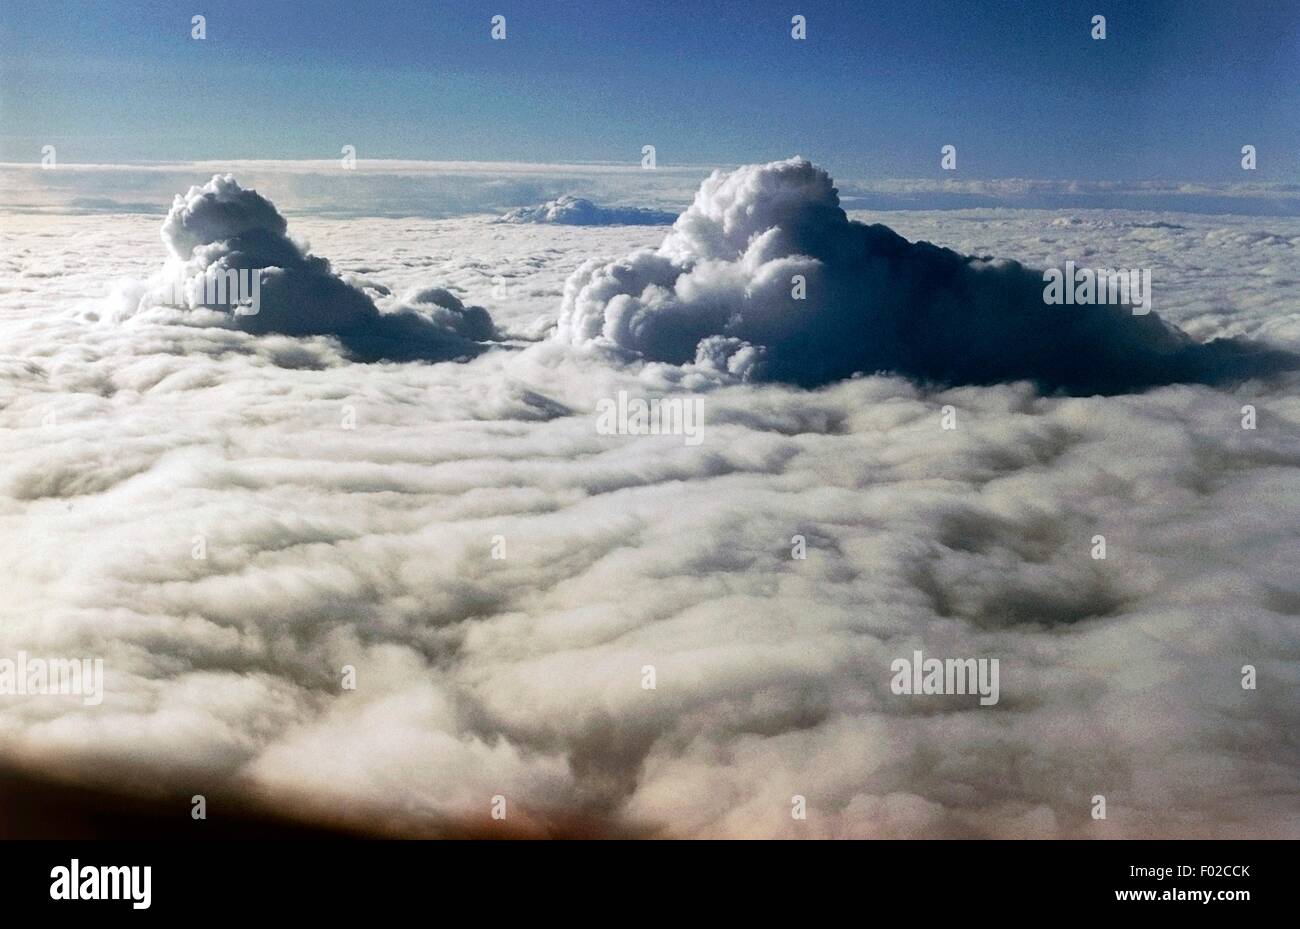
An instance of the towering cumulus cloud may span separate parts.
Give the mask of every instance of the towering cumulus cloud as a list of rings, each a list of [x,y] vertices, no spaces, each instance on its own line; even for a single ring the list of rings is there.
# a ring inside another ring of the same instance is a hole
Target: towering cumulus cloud
[[[1176,382],[1218,383],[1265,375],[1297,365],[1296,356],[1235,338],[1199,344],[1154,314],[1137,316],[1124,306],[1045,304],[1043,276],[1012,261],[971,258],[924,242],[911,243],[883,225],[866,225],[847,218],[829,174],[800,157],[711,175],[657,250],[639,250],[613,262],[588,261],[567,282],[556,337],[571,344],[605,346],[635,357],[677,364],[694,362],[739,376],[815,387],[862,372],[889,371],[947,385],[1032,381],[1044,389],[1077,394],[1116,393]]]
[[[191,187],[186,196],[177,195],[162,228],[162,237],[172,256],[140,305],[180,304],[188,308],[214,311],[203,318],[220,325],[232,325],[247,332],[334,336],[356,360],[449,360],[473,357],[498,336],[490,318],[482,307],[466,307],[449,292],[435,288],[417,291],[390,312],[380,311],[369,296],[335,275],[328,260],[314,256],[287,236],[287,223],[271,202],[253,190],[242,189],[231,175],[217,175],[203,187]]]

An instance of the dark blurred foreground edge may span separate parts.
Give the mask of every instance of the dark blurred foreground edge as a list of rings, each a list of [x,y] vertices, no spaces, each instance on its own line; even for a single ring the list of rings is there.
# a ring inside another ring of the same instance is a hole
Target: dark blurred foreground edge
[[[449,905],[474,907],[467,912],[546,919],[576,911],[654,914],[670,920],[715,907],[731,914],[808,916],[828,905],[851,907],[865,918],[891,913],[916,916],[918,925],[960,914],[1043,914],[1106,909],[1214,918],[1217,923],[1275,911],[1296,899],[1295,843],[1279,841],[915,841],[776,842],[387,840],[320,838],[282,839],[42,841],[0,841],[3,871],[0,886],[7,912],[78,919],[105,917],[125,921],[273,914],[337,919],[348,914],[375,916],[412,907],[436,920]],[[105,866],[148,868],[148,908],[137,907],[141,894],[116,900],[52,899],[51,890],[65,870],[83,877]],[[1149,900],[1130,899],[1151,892]]]

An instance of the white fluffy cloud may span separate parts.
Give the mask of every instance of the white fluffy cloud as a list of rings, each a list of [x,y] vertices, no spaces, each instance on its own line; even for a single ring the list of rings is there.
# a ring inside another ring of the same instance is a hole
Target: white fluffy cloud
[[[151,280],[133,307],[126,300],[118,317],[179,305],[196,312],[190,324],[228,326],[256,334],[275,333],[292,336],[332,336],[357,360],[458,360],[474,356],[499,335],[483,307],[468,307],[444,288],[425,288],[411,293],[405,303],[381,313],[369,295],[334,273],[328,260],[314,256],[287,236],[287,223],[272,203],[252,190],[243,190],[231,175],[216,175],[205,185],[178,196],[162,227],[162,238],[172,256],[162,271]],[[251,275],[239,290],[229,273]]]
[[[605,346],[649,360],[712,365],[735,374],[813,387],[874,370],[892,371],[943,384],[989,384],[1028,379],[1048,389],[1084,394],[1117,393],[1180,381],[1215,383],[1264,376],[1295,368],[1300,360],[1291,353],[1237,339],[1198,344],[1154,315],[1134,316],[1126,306],[1045,306],[1043,276],[1009,260],[969,258],[927,243],[910,243],[884,225],[864,225],[846,217],[830,176],[804,159],[795,159],[712,174],[657,250],[640,250],[613,262],[594,260],[584,265],[567,284],[556,337],[570,344]]]
[[[1043,836],[1294,835],[1300,805],[1294,691],[1300,680],[1293,528],[1300,520],[1297,376],[1217,388],[1192,383],[1110,398],[1044,396],[1027,383],[932,389],[901,377],[870,374],[812,390],[743,381],[709,363],[668,364],[547,340],[520,350],[484,352],[463,364],[357,364],[335,333],[295,336],[208,323],[205,310],[157,306],[122,315],[101,295],[118,275],[145,278],[157,269],[157,221],[145,217],[9,217],[0,254],[0,544],[8,594],[0,604],[0,655],[103,656],[108,679],[104,704],[0,696],[0,748],[10,760],[67,776],[131,784],[228,785],[271,800],[416,834],[467,821],[488,827],[491,796],[505,794],[514,824],[545,831],[578,819],[614,831],[671,835]],[[1051,215],[899,215],[896,225],[969,254],[1011,254],[1038,265],[1096,248],[1099,257],[1157,254],[1168,264],[1170,317],[1202,338],[1240,334],[1283,342],[1296,333],[1295,220],[1089,214],[1056,226]],[[590,254],[624,254],[661,243],[662,229],[509,226],[478,218],[443,221],[294,219],[339,275],[383,311],[420,304],[430,316],[480,302],[511,332],[555,323],[565,279]],[[927,655],[999,657],[1001,702],[891,694],[889,662],[920,647]],[[598,435],[595,404],[620,392],[704,398],[704,442]],[[725,213],[688,222],[683,245],[736,265]],[[239,220],[223,220],[222,260],[254,249]],[[205,222],[177,222],[180,246],[204,250]],[[279,225],[248,198],[235,197],[261,236]],[[807,797],[808,821],[790,819],[791,795]],[[1105,822],[1088,816],[1095,793],[1108,797]],[[1258,690],[1240,688],[1244,664],[1258,668]],[[342,666],[357,668],[357,690],[340,689]],[[957,409],[957,430],[939,428],[943,405]],[[791,559],[791,536],[805,536],[808,559]],[[1257,408],[1258,429],[1241,429],[1243,405]],[[1088,555],[1097,533],[1107,537],[1107,560]],[[721,360],[739,357],[732,344],[707,343]],[[642,689],[643,666],[656,667],[657,689]]]

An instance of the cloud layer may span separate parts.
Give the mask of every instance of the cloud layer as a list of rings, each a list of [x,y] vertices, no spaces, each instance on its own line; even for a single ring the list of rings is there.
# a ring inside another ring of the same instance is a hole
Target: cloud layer
[[[640,250],[614,262],[589,261],[567,282],[556,337],[567,344],[604,346],[652,361],[709,365],[732,374],[811,387],[863,373],[890,371],[941,384],[991,384],[1027,379],[1046,389],[1079,394],[1126,392],[1177,382],[1221,383],[1268,375],[1297,366],[1296,355],[1238,339],[1198,344],[1154,314],[1135,317],[1126,306],[1046,306],[1043,277],[1013,261],[970,258],[927,243],[910,243],[883,225],[864,225],[846,217],[829,175],[804,159],[796,159],[712,174],[657,250]]]
[[[434,834],[450,821],[492,830],[491,798],[507,797],[511,833],[544,833],[579,818],[614,833],[697,836],[1298,836],[1300,780],[1294,528],[1300,520],[1300,408],[1297,375],[1219,387],[1183,383],[1112,398],[1045,396],[1026,383],[935,390],[910,378],[870,374],[810,390],[742,379],[712,363],[669,364],[547,340],[517,351],[485,351],[463,364],[358,364],[336,337],[240,330],[224,310],[138,303],[119,320],[103,294],[117,276],[146,277],[157,265],[157,221],[148,217],[7,217],[0,229],[0,545],[8,595],[0,601],[0,652],[104,658],[105,702],[0,696],[0,750],[12,764],[144,790],[165,782],[186,795],[232,790],[406,834]],[[1300,335],[1295,220],[1115,214],[1000,214],[899,216],[901,230],[974,255],[1161,257],[1171,265],[1171,317],[1201,337],[1246,334],[1289,344]],[[566,278],[585,257],[659,246],[662,230],[505,225],[478,217],[441,221],[294,219],[339,275],[381,309],[489,304],[502,328],[540,331],[554,321]],[[999,657],[1001,701],[894,695],[890,663],[920,647],[927,655]],[[619,393],[703,399],[704,441],[598,434],[596,404]],[[221,234],[279,226],[248,197]],[[213,226],[190,220],[174,232],[191,262]],[[462,322],[471,341],[487,333],[478,315]],[[1093,795],[1107,796],[1107,820],[1091,819]],[[806,797],[808,819],[791,819],[792,795]],[[1241,688],[1245,664],[1258,669],[1258,689]],[[1105,561],[1089,556],[1097,533],[1109,543]],[[1241,428],[1244,405],[1257,409],[1257,429]],[[343,666],[357,669],[356,690],[341,687]],[[793,536],[805,537],[807,559],[792,558]],[[954,407],[956,429],[941,428],[943,406]]]
[[[38,164],[0,163],[0,198],[15,212],[95,213],[115,212],[150,213],[195,178],[231,172],[292,213],[356,217],[446,217],[503,211],[571,195],[602,202],[624,202],[676,213],[688,206],[701,180],[716,166],[659,164],[655,170],[643,170],[639,161],[599,164],[550,164],[373,160],[362,158],[348,171],[337,160],[289,161],[156,162],[148,164],[59,164],[57,171],[43,170]],[[985,209],[1134,210],[1181,211],[1202,214],[1300,216],[1300,184],[1271,182],[1221,183],[1079,181],[1031,179],[870,179],[849,177],[841,170],[837,175],[845,208],[896,211]]]

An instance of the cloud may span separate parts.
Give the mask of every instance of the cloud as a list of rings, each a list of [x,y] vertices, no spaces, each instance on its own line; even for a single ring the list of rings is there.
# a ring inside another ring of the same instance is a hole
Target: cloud
[[[206,311],[196,317],[197,323],[231,327],[250,333],[334,337],[355,360],[461,360],[475,356],[500,337],[483,307],[467,307],[446,289],[420,289],[390,310],[381,311],[367,294],[334,273],[328,260],[310,254],[305,246],[287,237],[287,223],[271,202],[253,190],[242,189],[231,175],[216,175],[203,187],[193,186],[185,196],[177,195],[160,233],[172,257],[128,313],[176,304],[179,296],[185,309]],[[249,272],[256,277],[228,278],[231,272]]]
[[[505,211],[568,195],[604,202],[629,202],[676,213],[688,206],[702,179],[720,165],[659,165],[653,172],[642,169],[639,159],[621,163],[550,164],[381,160],[361,158],[353,170],[343,171],[336,160],[296,161],[243,160],[117,164],[60,163],[57,170],[44,170],[36,163],[0,163],[0,190],[9,209],[18,212],[101,213],[156,213],[158,205],[197,176],[233,173],[290,212],[343,217],[445,217]],[[1186,211],[1204,214],[1300,216],[1300,184],[1277,182],[1190,183],[1177,181],[1122,182],[1036,179],[886,179],[853,177],[842,169],[836,172],[845,209],[903,212],[1003,208],[1061,210],[1089,209]]]
[[[391,365],[309,371],[248,367],[248,358],[186,358],[186,382],[117,394],[79,411],[60,371],[46,393],[5,412],[13,449],[0,471],[11,600],[0,635],[0,653],[103,655],[109,680],[102,709],[29,700],[0,706],[0,744],[31,764],[107,772],[120,781],[242,782],[247,789],[417,834],[450,817],[485,818],[491,796],[508,796],[513,821],[548,823],[576,813],[622,828],[687,836],[1040,836],[1289,834],[1276,800],[1297,786],[1288,757],[1296,673],[1286,541],[1296,518],[1295,400],[1285,392],[1260,397],[1262,431],[1237,428],[1239,398],[1201,387],[1174,387],[1131,398],[1042,399],[1024,385],[925,394],[901,378],[863,377],[813,392],[739,383],[708,394],[705,443],[600,437],[583,411],[612,390],[663,390],[665,385],[549,343],[520,352],[487,354],[464,366]],[[931,654],[999,657],[1003,698],[995,708],[952,697],[900,697],[889,693],[890,661],[920,648]],[[505,400],[514,383],[563,402],[575,414],[520,418]],[[14,428],[53,403],[68,411],[55,427]],[[1249,662],[1268,685],[1243,692],[1236,675]],[[960,429],[941,432],[937,408],[955,404]],[[790,795],[808,797],[809,821],[790,820]],[[1086,555],[1095,532],[1111,543],[1107,562]],[[1088,818],[1093,794],[1108,795],[1108,821]],[[341,403],[359,410],[355,430],[337,428]],[[794,533],[809,540],[806,561],[789,557]],[[343,665],[357,668],[357,690],[338,688]],[[640,687],[644,665],[657,668],[656,690]],[[191,557],[196,533],[206,536],[206,559]],[[491,557],[498,534],[508,557]]]
[[[932,209],[951,210],[998,207],[1055,210],[1085,209],[1189,211],[1206,215],[1214,214],[1300,216],[1300,184],[1278,182],[1193,183],[1172,181],[1145,181],[1137,182],[1024,179],[923,179],[872,179],[845,183],[843,200],[847,208],[901,211]]]
[[[1154,314],[1135,317],[1127,307],[1045,305],[1043,276],[1013,261],[972,258],[924,242],[910,243],[883,225],[866,225],[847,218],[828,174],[805,160],[795,159],[712,174],[657,250],[642,249],[613,262],[589,261],[567,283],[555,338],[570,344],[606,347],[634,357],[675,364],[699,363],[747,376],[813,387],[862,373],[890,371],[942,385],[991,384],[1027,379],[1052,392],[1113,394],[1178,382],[1225,383],[1297,367],[1297,355],[1236,338],[1198,344]]]
[[[8,596],[0,601],[0,655],[103,657],[105,702],[0,695],[0,750],[8,761],[65,778],[267,797],[276,810],[316,810],[404,834],[435,834],[449,821],[492,830],[491,797],[508,798],[508,828],[543,834],[575,816],[616,833],[680,836],[1260,836],[1297,837],[1300,772],[1294,528],[1300,518],[1297,374],[1228,387],[1177,384],[1112,398],[1045,396],[1026,383],[935,389],[910,378],[870,374],[809,390],[743,378],[746,346],[709,334],[703,362],[611,364],[610,354],[551,340],[454,364],[354,364],[335,336],[244,332],[220,310],[150,306],[117,323],[85,317],[117,276],[145,277],[157,264],[158,220],[141,216],[6,216],[0,308],[0,547]],[[1168,301],[1170,317],[1200,336],[1267,333],[1281,343],[1300,337],[1295,220],[1101,213],[1055,227],[1049,214],[900,215],[900,230],[978,255],[1159,257],[1181,285]],[[567,276],[587,257],[659,246],[663,229],[491,224],[480,216],[438,221],[293,217],[291,223],[383,309],[419,304],[430,317],[481,302],[510,330],[556,311]],[[999,657],[1001,702],[892,694],[890,663],[919,647],[926,655]],[[617,395],[702,397],[704,441],[598,434],[596,403]],[[510,268],[505,297],[488,303],[496,275]],[[791,795],[807,798],[808,820],[790,818]],[[1089,557],[1093,535],[1106,535],[1108,559]],[[1244,664],[1258,668],[1258,690],[1240,687]],[[483,316],[468,314],[464,337],[482,337]],[[1243,405],[1258,409],[1258,429],[1240,428]],[[1107,796],[1107,820],[1088,815],[1097,793]],[[344,664],[357,669],[357,690],[339,686]],[[955,407],[957,429],[941,429],[942,406]],[[807,559],[792,558],[793,535],[805,536]],[[657,689],[642,688],[644,666],[656,667]]]
[[[514,208],[501,217],[500,222],[517,224],[526,223],[591,226],[620,225],[670,225],[678,218],[676,213],[633,207],[602,207],[585,198],[565,195],[537,206]]]
[[[192,178],[232,173],[295,216],[310,214],[337,217],[441,217],[491,214],[571,195],[602,202],[631,202],[650,208],[675,212],[684,207],[712,166],[661,165],[652,172],[641,168],[639,154],[635,161],[624,163],[545,164],[473,162],[435,162],[359,159],[352,170],[342,170],[338,161],[271,161],[245,160],[159,163],[134,165],[60,163],[56,170],[44,170],[37,164],[0,164],[0,190],[9,209],[19,212],[60,213],[158,212],[158,206],[192,183]]]

